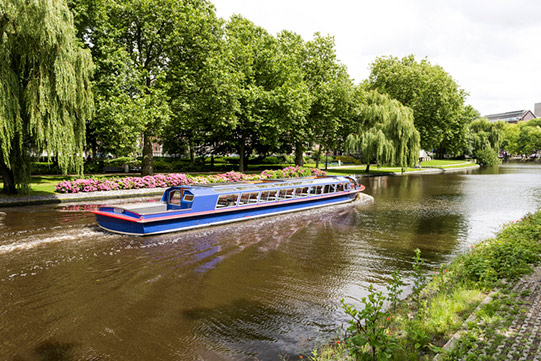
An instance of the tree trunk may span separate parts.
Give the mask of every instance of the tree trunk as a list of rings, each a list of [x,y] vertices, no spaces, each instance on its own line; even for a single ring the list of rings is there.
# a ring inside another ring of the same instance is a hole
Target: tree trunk
[[[245,137],[246,136],[242,135],[240,140],[239,149],[239,172],[244,172],[245,168]]]
[[[318,147],[318,149],[316,157],[316,167],[315,167],[316,169],[319,168],[319,164],[321,155],[321,144],[319,144]]]
[[[304,165],[303,152],[303,147],[301,143],[300,142],[296,144],[295,149],[295,165],[302,167]]]
[[[142,175],[145,176],[154,174],[153,169],[153,137],[145,131],[143,142],[143,150],[142,171]]]
[[[324,153],[325,161],[325,171],[327,171],[328,167],[328,158],[326,154],[326,150]]]
[[[368,162],[365,170],[365,173],[369,173],[370,166],[370,162]]]
[[[12,170],[7,167],[3,161],[1,154],[0,156],[0,172],[2,176],[3,180],[3,188],[2,193],[12,195],[17,194],[17,192],[14,174]]]
[[[96,163],[98,160],[98,146],[96,140],[94,139],[91,144],[92,160],[92,162]]]
[[[195,162],[195,156],[194,147],[192,142],[190,139],[188,146],[189,150],[190,164],[188,165],[193,166],[194,166]]]

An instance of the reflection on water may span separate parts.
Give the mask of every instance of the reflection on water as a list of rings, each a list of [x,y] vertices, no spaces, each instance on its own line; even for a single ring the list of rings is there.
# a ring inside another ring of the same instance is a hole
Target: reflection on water
[[[193,231],[142,238],[105,233],[97,227],[93,215],[88,213],[96,205],[50,206],[2,209],[0,215],[0,359],[15,360],[147,359],[184,360],[277,359],[280,354],[293,355],[310,350],[315,344],[332,336],[344,318],[337,300],[344,296],[351,302],[363,296],[369,283],[381,288],[394,269],[399,268],[408,276],[414,249],[420,247],[429,267],[436,267],[468,248],[470,244],[493,234],[501,224],[517,219],[541,205],[541,166],[504,166],[495,170],[439,175],[370,178],[363,181],[377,202],[371,206],[345,205]]]

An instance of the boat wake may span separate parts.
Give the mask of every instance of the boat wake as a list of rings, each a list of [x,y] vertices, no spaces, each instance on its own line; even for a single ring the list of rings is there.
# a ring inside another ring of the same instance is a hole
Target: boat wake
[[[20,251],[25,251],[52,244],[66,242],[78,242],[98,237],[102,238],[108,236],[95,227],[86,227],[82,228],[78,227],[67,231],[65,231],[60,234],[45,237],[41,234],[28,235],[18,234],[25,238],[18,240],[6,244],[0,245],[0,255]]]

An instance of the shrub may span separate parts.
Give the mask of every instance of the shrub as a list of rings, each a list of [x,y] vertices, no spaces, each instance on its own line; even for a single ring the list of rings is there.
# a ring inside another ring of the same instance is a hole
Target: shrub
[[[279,170],[264,170],[261,174],[261,178],[266,179],[273,179],[288,178],[299,177],[314,176],[325,175],[325,172],[315,168],[313,169],[296,166],[292,166]]]
[[[58,166],[52,163],[46,162],[33,162],[31,166],[31,173],[37,175],[45,175],[62,174],[62,172]]]
[[[275,156],[268,156],[264,158],[261,161],[262,164],[277,164],[282,163],[282,160]]]
[[[530,265],[538,263],[541,250],[541,243],[537,240],[541,239],[541,212],[537,212],[536,214],[527,216],[519,223],[514,222],[508,225],[499,233],[495,239],[490,239],[472,247],[471,252],[463,256],[460,261],[460,267],[463,277],[467,280],[482,283],[488,285],[505,278],[514,279],[530,271],[531,269]]]
[[[337,162],[339,160],[343,163],[348,163],[359,164],[359,165],[363,163],[359,160],[351,156],[337,156],[336,159]]]
[[[259,162],[263,164],[292,164],[296,161],[295,160],[294,156],[288,155],[281,155],[277,156],[267,156],[260,160]]]
[[[283,158],[283,163],[290,164],[294,164],[295,162],[295,157],[291,155],[284,155]]]
[[[224,157],[224,160],[229,164],[239,164],[240,162],[240,158],[238,157]]]
[[[117,167],[121,167],[127,164],[133,166],[139,166],[141,165],[141,161],[136,159],[137,158],[129,157],[117,157],[119,158],[109,159],[104,161],[105,166]]]
[[[63,181],[57,184],[56,188],[56,192],[63,193],[73,193],[103,191],[123,189],[135,189],[146,188],[167,187],[194,184],[202,184],[232,182],[249,181],[273,178],[286,178],[315,175],[323,175],[326,173],[317,169],[312,169],[297,167],[287,167],[278,171],[265,170],[261,174],[249,175],[232,171],[223,174],[200,176],[192,176],[184,174],[159,174],[154,176],[136,177],[128,177],[104,179],[96,179],[92,178],[84,179],[79,179],[72,181]]]
[[[476,155],[477,161],[479,165],[487,167],[491,167],[496,165],[500,163],[500,161],[498,157],[496,152],[491,148],[489,147],[485,147],[477,152]]]

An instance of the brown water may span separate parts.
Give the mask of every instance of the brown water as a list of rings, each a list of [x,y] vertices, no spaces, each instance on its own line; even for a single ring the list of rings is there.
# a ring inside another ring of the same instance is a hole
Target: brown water
[[[96,206],[45,206],[2,209],[0,215],[0,360],[278,360],[281,354],[290,357],[309,351],[319,343],[332,338],[345,318],[338,304],[341,297],[352,303],[365,294],[369,283],[381,288],[394,269],[401,269],[407,280],[414,248],[420,248],[429,269],[448,261],[475,242],[494,234],[501,224],[517,219],[541,206],[541,166],[506,165],[494,170],[442,175],[421,175],[364,179],[367,192],[375,197],[375,206],[346,205],[195,231],[142,238],[109,234],[97,228],[94,217],[86,211]]]

